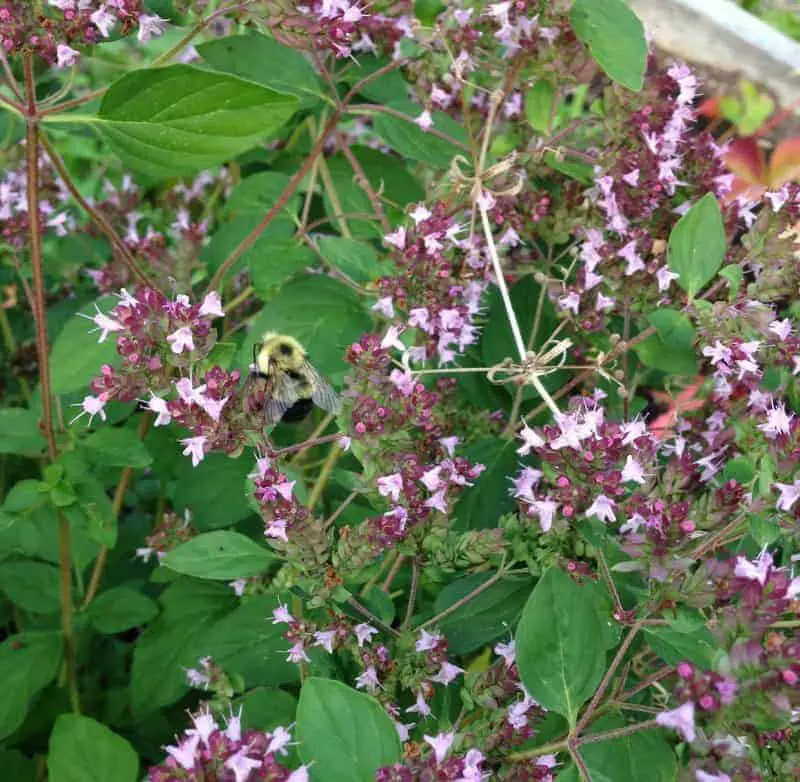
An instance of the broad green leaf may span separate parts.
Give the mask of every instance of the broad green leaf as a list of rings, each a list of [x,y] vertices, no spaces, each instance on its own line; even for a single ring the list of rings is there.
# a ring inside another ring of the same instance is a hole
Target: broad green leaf
[[[210,656],[222,666],[227,673],[241,676],[247,688],[262,685],[276,685],[299,680],[299,670],[297,665],[286,660],[287,641],[284,637],[285,626],[272,623],[272,613],[281,601],[273,595],[260,595],[249,598],[228,615],[206,630],[199,640],[197,647],[198,656]]]
[[[594,59],[612,80],[634,91],[641,91],[647,59],[647,45],[643,24],[623,0],[575,0],[570,13],[570,23],[578,39],[588,46]]]
[[[12,486],[6,496],[2,508],[6,513],[13,514],[31,512],[47,503],[48,499],[49,486],[44,482],[33,479],[23,479]]]
[[[165,67],[134,70],[113,83],[104,96],[96,122],[97,126],[124,164],[136,170],[156,176],[191,173],[229,160],[274,135],[296,110],[297,98],[293,95],[282,94],[256,83],[228,74],[205,70],[188,65],[178,64]]]
[[[483,464],[486,468],[476,481],[474,486],[466,489],[459,497],[454,509],[459,528],[483,529],[495,527],[498,520],[503,514],[513,510],[515,503],[509,492],[509,476],[513,476],[519,469],[515,443],[499,438],[488,438],[479,441],[466,449],[464,456],[474,463]]]
[[[267,330],[282,332],[297,338],[306,347],[313,365],[333,383],[346,372],[346,367],[342,358],[348,346],[372,327],[372,319],[355,293],[345,285],[326,276],[314,275],[291,280],[269,302],[255,320],[239,355],[240,366],[246,368],[251,361],[252,345]]]
[[[406,100],[400,99],[389,104],[389,108],[401,113],[405,118],[389,113],[377,113],[373,119],[373,127],[389,147],[405,158],[443,168],[448,167],[455,156],[466,151],[460,146],[423,130],[413,122],[423,113],[423,108]],[[463,127],[443,112],[432,112],[433,126],[436,130],[443,132],[461,144],[466,144],[466,137]]]
[[[35,760],[24,755],[19,750],[13,749],[8,749],[4,750],[0,750],[0,768],[2,768],[6,778],[15,782],[37,782],[36,764]]]
[[[282,93],[291,94],[303,99],[318,100],[323,91],[311,63],[299,51],[285,47],[273,39],[257,33],[235,35],[209,41],[199,45],[197,49],[202,58],[218,71],[234,74]]]
[[[132,709],[136,715],[146,714],[179,700],[188,690],[184,668],[196,666],[198,658],[197,650],[198,642],[214,622],[230,611],[236,600],[228,585],[182,580],[169,587],[159,598],[164,610],[138,638],[134,647],[130,688]]]
[[[711,668],[716,645],[710,632],[704,627],[690,631],[683,628],[671,627],[649,627],[645,630],[650,648],[667,663],[676,665],[683,660],[688,660],[704,668]]]
[[[57,336],[53,345],[50,358],[52,393],[58,395],[85,389],[89,393],[88,384],[99,372],[102,364],[118,365],[121,359],[116,350],[116,340],[113,332],[102,342],[98,342],[97,327],[85,318],[77,315],[68,322]],[[97,314],[97,309],[106,314],[118,304],[116,297],[104,296],[79,311],[91,318]]]
[[[556,97],[555,87],[551,82],[545,79],[539,79],[527,93],[525,97],[525,115],[532,128],[542,134],[550,132],[549,124],[554,120],[553,104]]]
[[[90,605],[88,613],[93,626],[100,634],[114,634],[147,624],[151,620],[159,613],[159,607],[156,601],[139,591],[128,587],[120,586],[105,591],[99,594]]]
[[[192,515],[192,523],[195,528],[202,531],[230,526],[252,514],[244,489],[247,476],[252,469],[252,463],[244,457],[233,459],[221,454],[209,454],[197,467],[193,467],[189,458],[185,457],[178,470],[174,499],[176,512],[183,513],[187,508]]]
[[[253,214],[262,217],[271,209],[281,196],[290,182],[289,177],[279,172],[268,171],[258,173],[247,177],[234,187],[225,204],[223,212],[226,216],[236,216],[244,214]],[[299,200],[298,194],[294,194],[288,199],[285,207],[277,213],[271,226],[277,221],[292,222],[292,215],[296,213]]]
[[[713,279],[720,268],[725,257],[727,246],[724,227],[719,203],[713,194],[708,193],[688,210],[680,219],[670,233],[668,245],[668,267],[679,276],[678,283],[692,298]]]
[[[551,567],[538,582],[523,610],[516,634],[517,663],[522,681],[530,693],[541,705],[562,715],[574,726],[581,705],[594,693],[603,675],[606,661],[603,626],[594,600],[586,600],[582,588],[557,567]]]
[[[303,685],[297,712],[297,733],[300,755],[305,763],[313,763],[310,770],[312,782],[373,782],[377,769],[400,761],[402,755],[400,741],[392,720],[378,701],[337,681],[318,678],[308,678]]]
[[[34,696],[53,680],[58,670],[62,657],[62,642],[60,633],[52,632],[24,632],[7,638],[0,646],[0,679],[3,683],[3,697],[0,703],[0,740],[12,734],[23,723]]]
[[[626,736],[582,744],[579,750],[593,782],[640,782],[644,780],[651,782],[675,782],[678,772],[676,755],[669,743],[665,740],[665,731],[660,728],[642,731]],[[605,717],[594,723],[589,733],[599,733],[624,727],[625,723],[620,717]],[[559,774],[557,778],[558,782],[580,782],[581,777],[573,764]]]
[[[252,284],[257,295],[265,300],[270,299],[278,288],[291,277],[318,263],[317,257],[311,249],[294,239],[274,239],[270,242],[260,245],[260,252],[249,259],[249,268]]]
[[[647,316],[649,323],[657,328],[658,332],[636,345],[634,349],[640,361],[647,366],[674,375],[694,375],[697,371],[697,359],[694,345],[696,334],[692,323],[685,314],[669,308],[663,308],[654,311]]]
[[[408,86],[399,69],[393,69],[371,81],[362,88],[359,93],[374,102],[382,104],[387,104],[404,97],[408,94]],[[347,81],[351,86],[360,81],[380,68],[385,66],[391,61],[386,57],[360,56],[354,66],[347,73]]]
[[[324,258],[333,266],[346,274],[352,279],[360,283],[372,282],[382,276],[391,274],[395,267],[391,261],[379,258],[374,248],[365,242],[339,237],[321,237],[318,241],[320,251]]]
[[[447,638],[450,651],[456,654],[468,654],[512,630],[533,587],[533,581],[528,578],[504,578],[495,583],[447,616],[439,623],[439,627]],[[438,614],[476,589],[490,577],[486,574],[474,574],[449,584],[442,589],[435,602],[434,613]]]
[[[236,711],[240,705],[243,709],[242,722],[244,730],[250,729],[268,732],[279,726],[286,726],[294,723],[297,707],[297,699],[289,693],[274,687],[263,686],[254,688],[233,701],[233,706]]]
[[[9,600],[23,609],[35,613],[47,614],[58,611],[60,606],[60,590],[59,569],[52,565],[33,561],[8,561],[0,565],[0,588]]]
[[[166,554],[161,563],[165,567],[181,574],[203,579],[231,581],[240,578],[247,578],[261,574],[274,559],[274,555],[264,547],[241,533],[229,530],[218,530],[200,535],[180,545]]]
[[[38,425],[38,415],[32,411],[24,408],[6,408],[0,410],[0,454],[14,454],[34,456],[40,455],[44,449],[46,444],[44,437]]]
[[[104,427],[91,434],[80,443],[88,460],[96,464],[106,467],[124,467],[143,468],[149,466],[153,460],[145,445],[133,429],[120,427]]]
[[[134,782],[138,779],[139,763],[138,756],[128,741],[93,719],[77,714],[62,714],[57,719],[49,741],[48,763],[48,779],[52,782]]]

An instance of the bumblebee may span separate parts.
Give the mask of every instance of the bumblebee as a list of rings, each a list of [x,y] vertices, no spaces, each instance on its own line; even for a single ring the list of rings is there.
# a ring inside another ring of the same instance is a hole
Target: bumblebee
[[[262,336],[262,341],[253,345],[253,366],[251,378],[263,382],[265,391],[264,414],[269,423],[301,421],[310,413],[314,405],[330,413],[337,414],[341,407],[340,397],[309,361],[306,350],[298,340],[290,336],[268,331]]]

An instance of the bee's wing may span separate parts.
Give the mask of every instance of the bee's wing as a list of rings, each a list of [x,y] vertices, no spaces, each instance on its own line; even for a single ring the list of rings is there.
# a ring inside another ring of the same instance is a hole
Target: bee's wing
[[[270,423],[276,423],[281,420],[284,414],[299,398],[294,381],[282,372],[275,372],[270,375],[269,397],[265,403],[264,408],[264,415]]]
[[[305,370],[307,375],[313,386],[312,401],[319,407],[333,414],[338,414],[341,408],[341,399],[337,393],[309,362],[305,362]]]

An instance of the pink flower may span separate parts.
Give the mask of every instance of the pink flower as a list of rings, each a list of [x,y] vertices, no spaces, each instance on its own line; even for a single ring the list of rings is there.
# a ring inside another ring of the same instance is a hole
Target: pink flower
[[[513,497],[523,499],[529,503],[535,503],[535,498],[533,494],[533,489],[542,477],[543,475],[542,471],[529,467],[524,467],[518,476],[511,481],[514,485]]]
[[[333,654],[333,645],[336,635],[336,630],[328,630],[326,631],[318,631],[314,633],[314,646],[319,646],[325,649],[329,654]]]
[[[439,443],[441,444],[448,456],[452,457],[454,454],[455,448],[459,441],[459,437],[455,436],[440,438]]]
[[[101,334],[98,343],[103,343],[110,333],[124,330],[122,324],[100,311],[95,303],[96,316],[89,316],[82,313],[78,313],[79,316],[91,320],[96,324],[97,328],[90,330],[90,333],[100,330]]]
[[[542,448],[545,444],[545,440],[525,423],[522,430],[518,433],[524,444],[517,449],[517,453],[522,456],[526,456],[534,449]]]
[[[771,554],[764,549],[752,562],[741,556],[737,556],[734,573],[737,577],[755,581],[764,586],[766,582],[773,564],[773,558]]]
[[[178,442],[186,446],[181,453],[186,456],[191,456],[192,464],[194,468],[204,459],[205,453],[204,449],[208,440],[204,435],[182,439]]]
[[[615,502],[601,493],[586,511],[586,517],[595,517],[604,522],[611,522],[615,521],[615,515],[614,510],[615,506]]]
[[[432,213],[420,202],[409,215],[417,226],[431,217]]]
[[[139,18],[139,29],[137,37],[140,42],[146,42],[150,40],[154,37],[160,36],[166,28],[167,20],[155,15],[142,14]]]
[[[458,675],[464,672],[464,669],[448,662],[449,661],[444,661],[441,665],[439,672],[430,680],[446,686],[456,679]]]
[[[514,664],[516,658],[515,655],[515,643],[513,639],[507,643],[499,643],[494,647],[494,651],[498,656],[502,657],[507,668]]]
[[[224,762],[224,766],[233,772],[235,782],[246,782],[250,777],[250,771],[262,768],[262,761],[251,758],[246,755],[247,747],[240,749],[232,755]]]
[[[681,733],[685,741],[690,742],[694,741],[696,734],[694,721],[695,707],[693,702],[688,701],[676,709],[671,711],[662,712],[656,716],[656,722],[662,726],[676,729]]]
[[[422,652],[432,650],[436,648],[442,639],[441,633],[430,633],[423,629],[421,629],[419,638],[415,643],[415,650],[418,652]]]
[[[441,764],[449,751],[455,736],[455,731],[447,733],[440,733],[434,737],[424,735],[424,741],[430,745],[433,749],[437,765]]]
[[[98,29],[103,37],[108,38],[117,20],[115,16],[108,11],[106,5],[102,5],[98,10],[91,14],[90,20]]]
[[[192,332],[188,325],[178,329],[174,332],[166,337],[167,342],[171,345],[171,351],[175,354],[181,354],[184,350],[191,351],[195,349]]]
[[[399,227],[393,232],[384,236],[384,242],[401,250],[404,249],[406,240],[406,229],[403,227]]]
[[[800,479],[796,479],[793,484],[776,483],[772,485],[780,491],[780,496],[776,504],[777,509],[789,512],[797,500],[800,496]]]
[[[628,454],[621,476],[623,482],[633,481],[641,484],[645,483],[644,471],[642,465],[632,456]]]
[[[375,692],[380,688],[380,684],[377,672],[374,666],[370,665],[355,679],[356,689],[365,689],[369,692]]]
[[[659,292],[666,292],[669,288],[673,280],[678,280],[679,275],[671,271],[667,266],[663,266],[656,271],[656,276]]]
[[[151,392],[151,399],[145,403],[147,408],[157,416],[154,422],[155,427],[167,425],[171,422],[171,415],[169,412],[166,400],[157,396]]]
[[[538,500],[531,504],[531,509],[538,515],[540,526],[542,532],[547,532],[551,529],[553,520],[559,504],[552,500]]]
[[[199,315],[209,317],[223,317],[225,313],[223,309],[220,295],[216,292],[212,291],[205,296],[200,306]]]
[[[791,423],[794,417],[792,413],[787,414],[783,403],[771,407],[767,412],[767,422],[758,426],[759,429],[764,432],[769,439],[773,439],[780,435],[788,435],[791,430]]]
[[[378,491],[381,496],[389,496],[393,502],[398,502],[400,494],[403,489],[403,480],[401,474],[397,473],[386,476],[380,477],[377,480]]]
[[[432,714],[432,711],[425,700],[421,689],[417,694],[416,700],[414,705],[406,709],[406,713],[418,713],[422,717],[426,718]]]
[[[64,44],[59,44],[56,49],[57,57],[57,67],[60,68],[70,67],[76,64],[81,54],[76,50]]]
[[[106,421],[106,416],[104,408],[108,398],[106,394],[101,394],[96,397],[89,395],[85,396],[82,402],[74,405],[82,408],[81,412],[70,421],[70,425],[85,415],[89,415],[89,425],[91,426],[94,416],[99,415],[102,421]]]
[[[278,726],[270,735],[270,740],[266,750],[266,754],[276,754],[285,755],[289,752],[286,748],[291,744],[291,733],[285,728]]]
[[[302,641],[297,641],[290,649],[286,660],[293,663],[297,664],[301,662],[310,662],[310,659],[304,649],[304,645]]]
[[[166,752],[177,762],[180,767],[187,771],[193,771],[195,763],[195,756],[200,739],[199,735],[195,734],[183,740],[176,746],[169,745],[165,747]]]
[[[287,528],[287,522],[283,519],[272,519],[267,525],[265,529],[265,536],[282,540],[288,543],[288,538],[286,530]]]
[[[370,643],[373,635],[377,635],[379,631],[371,625],[364,623],[360,623],[353,628],[356,636],[359,648],[362,648],[365,643]]]
[[[434,122],[429,110],[425,109],[414,121],[416,125],[422,130],[426,132],[433,126]]]
[[[388,318],[393,318],[395,314],[392,297],[390,296],[386,296],[378,299],[376,303],[371,307],[372,311],[378,312]]]
[[[309,775],[308,770],[309,766],[304,764],[299,767],[295,770],[286,778],[286,782],[309,782]]]

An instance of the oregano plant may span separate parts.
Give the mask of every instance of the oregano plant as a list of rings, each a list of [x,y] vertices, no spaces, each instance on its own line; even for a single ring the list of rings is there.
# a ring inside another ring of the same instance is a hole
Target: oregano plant
[[[0,723],[4,772],[11,780],[197,782],[629,781],[764,782],[800,776],[796,723],[799,693],[800,350],[800,196],[796,150],[784,145],[775,189],[739,187],[725,140],[696,121],[702,86],[690,67],[652,54],[641,22],[622,0],[387,3],[344,0],[0,0],[0,350],[0,672],[4,686]]]

